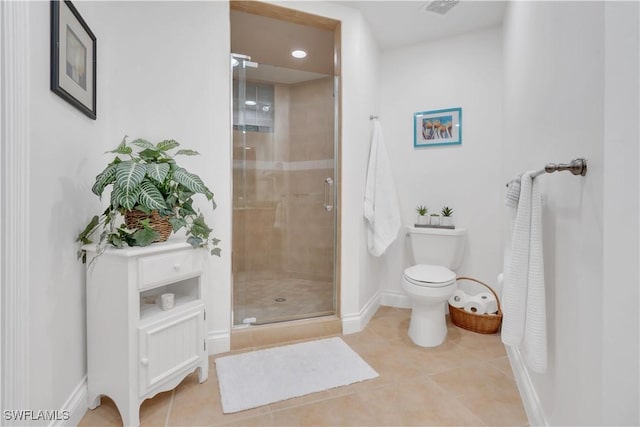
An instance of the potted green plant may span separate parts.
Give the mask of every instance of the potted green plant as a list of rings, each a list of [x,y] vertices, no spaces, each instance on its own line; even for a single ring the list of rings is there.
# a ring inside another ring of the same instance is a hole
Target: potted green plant
[[[437,213],[433,213],[431,214],[430,223],[432,225],[439,226],[440,224],[440,215]]]
[[[441,225],[446,226],[453,226],[453,218],[452,220],[453,211],[452,209],[446,206],[442,208],[441,213],[442,216],[441,221]]]
[[[211,202],[214,210],[216,206],[212,193],[198,176],[177,165],[174,156],[183,155],[188,156],[199,155],[197,151],[182,148],[171,155],[170,151],[180,146],[178,142],[171,140],[164,140],[155,144],[143,139],[137,139],[128,143],[126,135],[117,148],[107,153],[114,153],[115,157],[97,177],[91,191],[100,198],[107,186],[112,186],[109,205],[103,213],[95,216],[78,236],[76,240],[82,244],[92,243],[91,236],[100,229],[97,253],[101,254],[108,245],[120,248],[127,246],[146,246],[152,243],[166,240],[171,233],[185,228],[188,242],[195,248],[203,247],[208,249],[212,255],[220,256],[219,240],[211,236],[212,229],[206,224],[204,216],[193,207],[193,197],[197,194],[202,194]],[[86,262],[86,254],[80,249],[79,256]],[[124,217],[124,223],[118,221]]]
[[[416,207],[416,211],[418,215],[416,224],[419,225],[427,225],[428,223],[428,216],[427,218],[428,208],[423,205],[419,205]]]

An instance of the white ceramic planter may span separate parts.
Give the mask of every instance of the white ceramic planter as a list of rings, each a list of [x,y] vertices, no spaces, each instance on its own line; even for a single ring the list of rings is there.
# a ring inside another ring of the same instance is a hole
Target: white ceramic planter
[[[441,219],[441,225],[446,226],[453,226],[453,218],[450,216],[442,216]]]
[[[440,224],[440,216],[438,215],[432,215],[434,216],[430,216],[430,224],[433,225],[439,226]]]
[[[416,224],[421,225],[428,225],[429,223],[429,217],[425,215],[418,215]]]

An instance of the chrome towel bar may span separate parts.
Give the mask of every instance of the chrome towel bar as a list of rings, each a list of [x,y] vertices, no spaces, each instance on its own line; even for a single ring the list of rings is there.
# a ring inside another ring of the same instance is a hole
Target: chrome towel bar
[[[537,171],[532,174],[531,177],[534,178],[545,173],[551,173],[559,171],[570,171],[574,175],[585,176],[587,172],[587,162],[585,158],[576,158],[567,164],[559,163],[560,164],[552,163],[548,163],[544,168]],[[509,183],[505,186],[509,187]]]
[[[552,173],[558,171],[563,171],[568,170],[574,175],[586,176],[587,170],[587,163],[585,158],[578,158],[573,160],[567,164],[561,164],[549,163],[542,169],[532,174],[532,177],[535,177],[544,173]]]

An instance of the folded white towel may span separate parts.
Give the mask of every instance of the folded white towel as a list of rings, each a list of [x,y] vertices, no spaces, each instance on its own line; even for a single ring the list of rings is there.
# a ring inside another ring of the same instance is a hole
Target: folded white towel
[[[513,179],[507,184],[507,190],[505,200],[505,206],[517,208],[521,190],[521,176],[518,176]]]
[[[368,222],[368,251],[375,256],[379,256],[383,254],[391,243],[396,239],[401,226],[400,210],[391,167],[384,144],[380,122],[374,119],[374,125],[366,181],[364,207],[364,216]]]
[[[546,371],[547,350],[546,345],[546,318],[543,257],[542,250],[541,199],[538,185],[531,177],[532,171],[523,174],[521,181],[521,190],[513,230],[511,246],[505,261],[503,293],[503,313],[502,340],[504,344],[515,346],[523,345],[523,354],[528,366],[536,372],[542,373]]]

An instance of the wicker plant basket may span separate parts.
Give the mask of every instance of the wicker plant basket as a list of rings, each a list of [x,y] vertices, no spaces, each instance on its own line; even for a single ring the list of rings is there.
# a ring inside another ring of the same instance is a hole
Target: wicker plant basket
[[[150,215],[138,210],[134,210],[132,211],[127,211],[124,216],[125,221],[127,228],[135,230],[140,229],[139,221],[149,218],[151,226],[155,231],[159,233],[159,237],[153,242],[163,242],[167,240],[172,231],[172,226],[167,217],[162,217],[155,209]]]
[[[455,325],[464,329],[483,334],[494,334],[500,329],[503,315],[501,309],[500,301],[495,291],[488,285],[476,279],[468,277],[458,277],[457,280],[469,280],[480,284],[488,289],[496,298],[498,309],[497,314],[480,314],[470,313],[461,308],[456,308],[449,304],[450,316],[452,321]]]

